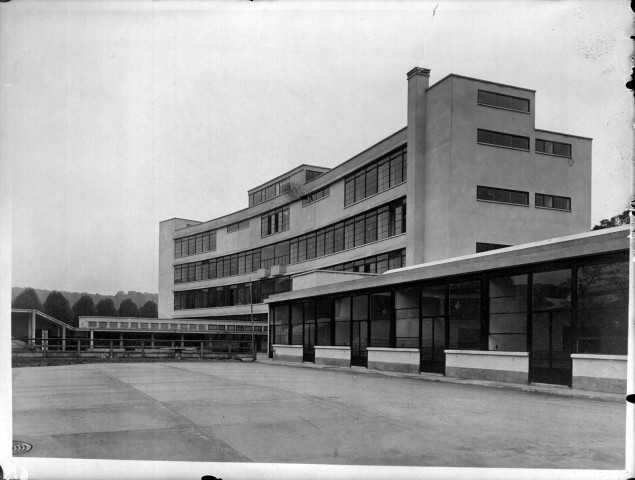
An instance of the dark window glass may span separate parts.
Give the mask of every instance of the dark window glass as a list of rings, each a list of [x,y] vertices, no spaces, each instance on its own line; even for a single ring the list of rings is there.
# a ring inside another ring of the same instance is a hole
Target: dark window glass
[[[553,195],[537,194],[535,196],[535,206],[540,207],[551,208],[563,210],[571,210],[571,199],[567,197],[562,197]]]
[[[346,346],[350,346],[350,323],[351,315],[350,311],[351,301],[351,297],[345,297],[343,298],[338,298],[334,300],[335,320],[335,341],[334,345]]]
[[[536,152],[538,152],[561,156],[570,157],[572,151],[571,144],[552,141],[548,141],[539,139],[536,139],[535,144],[535,148]]]
[[[501,146],[525,150],[529,150],[529,138],[527,137],[518,136],[504,133],[478,129],[477,132],[477,142],[484,143],[492,145]]]
[[[419,288],[408,288],[395,291],[395,346],[405,348],[419,348]]]
[[[527,299],[528,275],[518,275],[514,276],[503,276],[489,279],[489,327],[488,350],[513,351],[527,351]]]
[[[304,306],[302,303],[296,303],[291,305],[291,345],[302,345],[303,333],[303,328]]]
[[[524,205],[528,205],[528,192],[523,192],[483,186],[477,186],[477,199],[506,203],[514,203]]]
[[[450,308],[450,314],[449,318],[450,328],[450,339],[449,348],[454,349],[473,349],[477,350],[481,348],[480,292],[480,281],[472,281],[450,284],[450,296],[449,300]]]
[[[486,243],[480,242],[476,242],[476,253],[480,253],[489,251],[502,248],[508,247],[511,245],[500,244]]]
[[[487,91],[479,90],[478,93],[478,103],[486,105],[509,109],[524,112],[529,112],[529,100],[522,98],[505,95]]]
[[[628,303],[628,261],[578,267],[578,293],[577,312],[578,326],[578,353],[627,355]]]
[[[274,307],[274,320],[273,324],[274,328],[273,343],[276,344],[288,344],[289,324],[289,305],[282,305]]]

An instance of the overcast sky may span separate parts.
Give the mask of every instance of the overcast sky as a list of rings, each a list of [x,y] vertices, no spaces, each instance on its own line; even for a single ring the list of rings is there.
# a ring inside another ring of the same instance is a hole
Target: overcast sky
[[[3,189],[2,202],[12,201],[12,286],[114,294],[117,290],[158,291],[158,223],[173,216],[204,221],[247,207],[247,190],[302,163],[333,167],[406,125],[406,72],[415,66],[431,68],[431,84],[452,73],[536,89],[536,128],[593,137],[593,213],[588,227],[627,208],[631,152],[632,96],[624,86],[631,69],[630,12],[628,1],[530,2],[512,1],[354,2],[225,2],[39,1],[18,0],[0,5],[0,158],[4,175],[10,175],[10,189]]]

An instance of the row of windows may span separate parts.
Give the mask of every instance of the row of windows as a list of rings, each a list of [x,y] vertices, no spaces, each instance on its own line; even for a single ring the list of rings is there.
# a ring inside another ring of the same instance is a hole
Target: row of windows
[[[222,307],[227,306],[246,305],[252,303],[261,303],[270,295],[291,291],[291,278],[288,276],[282,276],[250,282],[252,283],[246,283],[183,291],[174,292],[174,310]]]
[[[284,231],[289,229],[290,210],[288,205],[268,212],[261,216],[261,237],[267,236]]]
[[[477,129],[477,142],[490,145],[507,147],[529,151],[529,143],[530,139],[527,137],[486,130]],[[535,139],[535,148],[536,152],[545,153],[567,157],[572,157],[572,151],[571,144]]]
[[[175,240],[175,249],[174,254],[175,258],[197,254],[211,251],[215,251],[217,246],[216,241],[216,231],[208,231],[205,232],[180,238]]]
[[[525,150],[529,151],[529,138],[510,134],[486,130],[478,129],[477,136],[477,142],[482,143]]]
[[[535,148],[536,151],[539,152],[567,157],[571,157],[571,145],[569,144],[559,142],[536,139]]]
[[[530,112],[530,103],[529,99],[511,96],[487,91],[479,90],[478,93],[478,103],[484,105],[492,106],[523,112]]]
[[[552,195],[538,194],[538,192],[535,196],[535,205],[541,207],[547,208],[551,208],[563,210],[571,210],[571,199],[567,197],[556,196]]]
[[[327,186],[306,196],[302,197],[302,205],[303,207],[319,200],[330,195],[330,188],[331,187]]]
[[[259,269],[279,265],[285,265],[331,254],[356,246],[355,227],[359,226],[357,241],[370,241],[379,240],[406,232],[405,205],[405,198],[369,211],[347,220],[300,237],[251,250],[206,260],[174,266],[174,284],[220,278],[251,273]],[[361,220],[364,221],[364,235],[361,234]],[[376,230],[372,228],[376,223]]]
[[[529,193],[527,192],[482,186],[477,186],[477,199],[505,203],[521,205],[529,205]],[[535,206],[540,207],[571,211],[571,199],[567,197],[535,193]]]
[[[223,331],[227,329],[229,331],[251,331],[251,325],[226,325],[196,324],[172,323],[156,323],[134,322],[100,322],[88,321],[88,328],[102,328],[141,329],[164,330],[178,330],[201,331],[205,330],[210,331]],[[267,331],[267,326],[254,326],[254,331]]]
[[[349,249],[404,233],[406,229],[406,200],[403,198],[387,205],[377,208],[303,236],[290,240],[290,263],[296,263]]]
[[[308,348],[318,345],[351,346],[353,352],[372,347],[395,347],[420,348],[423,360],[432,360],[436,354],[442,357],[445,349],[497,350],[502,351],[531,351],[534,362],[550,361],[551,357],[569,353],[612,354],[625,355],[627,349],[628,261],[613,262],[549,269],[532,267],[529,272],[509,275],[494,273],[463,281],[450,280],[436,284],[424,283],[371,293],[361,292],[355,295],[322,297],[289,304],[276,304],[273,309],[271,343],[302,345]],[[352,334],[358,327],[366,330],[362,336]],[[441,331],[434,334],[432,324],[439,326]]]
[[[404,146],[398,150],[380,158],[364,168],[352,174],[345,179],[345,193],[344,206],[349,205],[399,184],[407,181],[407,156],[406,147]]]
[[[231,233],[239,230],[244,229],[249,227],[249,220],[244,220],[239,222],[238,222],[227,225],[227,233]]]
[[[264,202],[284,193],[288,192],[290,188],[290,178],[288,177],[257,191],[250,194],[249,197],[249,205],[250,207]]]
[[[325,270],[381,274],[387,271],[405,266],[405,249],[401,249],[379,255],[372,256],[357,260],[343,263],[324,268]]]

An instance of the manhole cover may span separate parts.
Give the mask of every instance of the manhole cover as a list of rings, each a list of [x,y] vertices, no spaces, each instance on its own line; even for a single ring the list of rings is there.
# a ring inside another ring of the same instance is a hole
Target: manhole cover
[[[13,441],[13,455],[18,455],[23,454],[31,450],[32,449],[32,445],[28,443],[20,441]]]

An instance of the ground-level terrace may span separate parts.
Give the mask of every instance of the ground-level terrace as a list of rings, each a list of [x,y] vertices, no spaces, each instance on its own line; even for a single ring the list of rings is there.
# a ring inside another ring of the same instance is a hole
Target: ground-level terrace
[[[540,383],[564,385],[577,389],[622,393],[626,391],[627,320],[628,292],[628,226],[554,239],[389,271],[383,275],[275,295],[266,300],[270,308],[270,356],[275,360],[345,366],[413,373],[428,372],[457,377],[517,383]]]

